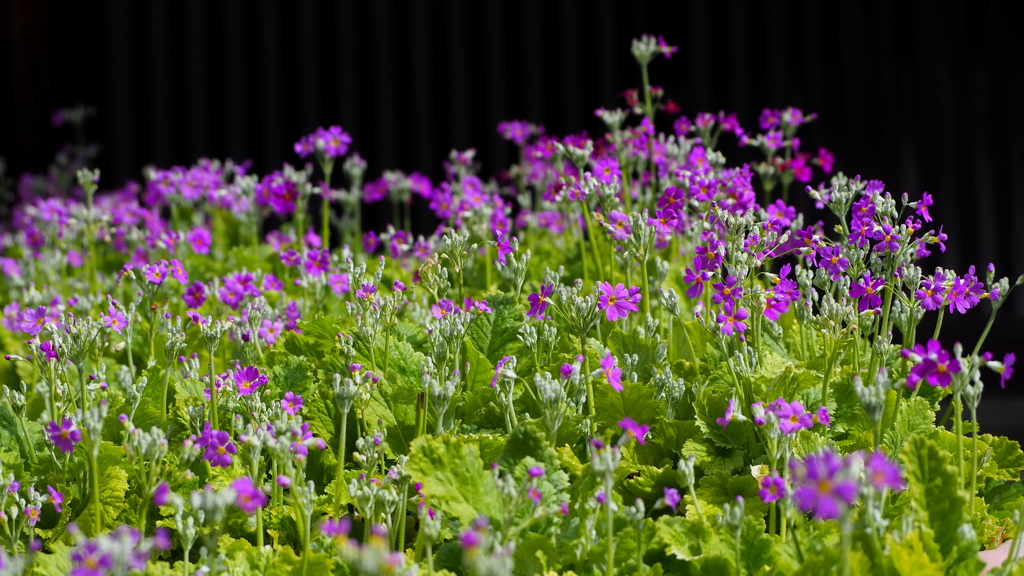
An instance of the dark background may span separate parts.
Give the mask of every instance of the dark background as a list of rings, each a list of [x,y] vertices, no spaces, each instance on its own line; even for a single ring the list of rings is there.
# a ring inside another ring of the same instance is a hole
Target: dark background
[[[106,1],[0,0],[0,150],[12,173],[43,170],[69,132],[49,127],[53,109],[82,102],[98,109],[88,134],[103,146],[99,161],[106,188],[139,178],[143,165],[187,165],[204,156],[252,161],[259,174],[296,160],[290,145],[320,125],[340,124],[354,139],[353,148],[369,161],[369,178],[391,168],[424,172],[436,182],[449,149],[476,147],[486,175],[497,173],[513,160],[514,147],[498,139],[494,125],[504,119],[526,119],[543,124],[553,134],[602,131],[593,109],[621,105],[617,93],[640,84],[639,71],[629,52],[630,40],[645,32],[660,35],[681,50],[670,60],[660,58],[651,65],[651,78],[691,117],[698,111],[732,111],[753,131],[761,108],[794,105],[821,117],[800,133],[808,151],[824,145],[835,153],[837,170],[885,181],[891,193],[934,194],[933,215],[949,235],[948,252],[929,262],[965,271],[968,265],[995,262],[998,272],[1014,277],[1024,271],[1024,155],[1022,110],[1024,45],[1012,2],[863,2],[700,0],[670,3],[602,0],[442,1],[110,0]],[[1024,351],[1016,336],[1024,329],[1024,296],[1013,294],[986,345],[995,352]],[[1024,394],[989,388],[982,406],[995,413],[985,424],[1024,437],[1014,399]],[[972,345],[989,313],[985,304],[964,317],[946,317],[942,339]],[[1024,390],[1022,375],[1010,387]]]

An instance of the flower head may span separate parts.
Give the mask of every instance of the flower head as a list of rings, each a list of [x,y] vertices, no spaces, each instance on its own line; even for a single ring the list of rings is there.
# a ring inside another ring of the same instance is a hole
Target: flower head
[[[604,378],[617,392],[621,392],[623,388],[621,381],[621,370],[616,365],[616,359],[609,350],[605,357],[600,360],[600,370],[596,371],[594,375]]]
[[[544,319],[544,313],[550,302],[550,297],[554,288],[554,284],[542,284],[539,291],[533,293],[528,296],[528,300],[530,303],[530,308],[526,315],[529,317],[539,319]]]
[[[673,511],[677,510],[678,505],[681,501],[681,496],[678,489],[670,487],[663,487],[663,500],[665,504],[670,507]]]
[[[235,382],[240,396],[246,396],[251,394],[259,387],[267,384],[268,380],[267,376],[260,373],[258,369],[254,366],[250,366],[235,372],[233,376]]]
[[[770,503],[778,500],[786,496],[786,481],[773,469],[772,473],[761,479],[760,486],[758,493],[761,499],[766,503]]]
[[[73,421],[65,416],[59,424],[51,420],[46,428],[46,432],[53,445],[63,453],[69,453],[73,451],[74,445],[82,441],[82,434],[80,430],[74,426]]]
[[[236,505],[246,514],[251,516],[260,508],[266,505],[268,501],[267,495],[253,483],[252,479],[247,476],[243,476],[236,479],[232,482],[231,487],[236,493]]]
[[[900,474],[900,470],[899,465],[890,461],[882,452],[873,452],[867,459],[865,463],[865,469],[868,481],[878,491],[889,489],[897,491],[904,489],[905,483]]]
[[[295,394],[292,390],[285,393],[284,397],[280,402],[281,407],[289,416],[295,416],[300,411],[303,406],[303,400],[301,395]]]
[[[799,401],[787,402],[784,399],[780,398],[772,404],[775,414],[778,418],[781,431],[787,435],[791,434],[801,429],[814,427],[814,420],[811,414],[805,410],[804,406]]]
[[[605,311],[607,320],[613,322],[621,318],[627,317],[629,313],[639,311],[638,304],[641,300],[640,287],[632,287],[627,290],[623,283],[619,283],[613,287],[610,282],[601,282],[597,285],[600,292],[598,299],[598,308]]]
[[[232,455],[237,453],[237,449],[228,432],[212,429],[210,422],[206,422],[200,437],[196,444],[201,447],[205,448],[203,459],[207,460],[211,466],[226,468],[230,466],[232,462]]]
[[[735,399],[730,399],[727,407],[724,416],[716,419],[717,423],[724,428],[727,427],[730,422],[734,420],[744,420],[746,419],[742,414],[735,412],[736,403]]]
[[[833,452],[827,450],[819,454],[808,456],[803,460],[794,459],[790,461],[794,488],[793,497],[799,509],[805,512],[813,512],[816,518],[824,520],[837,518],[845,507],[853,504],[857,497],[859,489],[858,483],[849,477],[849,463]]]
[[[634,420],[628,417],[624,417],[621,421],[617,422],[617,425],[622,428],[625,434],[635,439],[642,445],[646,443],[645,435],[650,431],[650,425],[641,425]]]
[[[946,388],[952,381],[952,374],[961,372],[960,362],[943,349],[939,340],[931,339],[924,345],[917,343],[912,350],[905,349],[901,350],[901,355],[915,363],[907,376],[907,386],[914,390],[923,379],[930,385]]]

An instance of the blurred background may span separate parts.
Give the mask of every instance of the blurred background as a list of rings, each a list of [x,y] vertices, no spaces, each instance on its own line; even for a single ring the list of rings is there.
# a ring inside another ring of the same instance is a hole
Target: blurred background
[[[449,150],[476,147],[484,176],[499,173],[514,159],[514,146],[499,139],[494,128],[501,119],[525,119],[544,125],[549,133],[602,132],[595,108],[623,106],[620,92],[640,85],[640,72],[629,52],[631,39],[647,32],[681,48],[670,61],[660,57],[651,65],[651,79],[692,118],[698,111],[736,112],[742,125],[754,131],[761,109],[795,106],[820,118],[800,132],[806,151],[825,146],[835,154],[837,170],[883,181],[894,195],[933,193],[932,215],[949,236],[948,250],[925,263],[962,270],[994,262],[1000,275],[1015,277],[1024,271],[1024,112],[1021,105],[1024,45],[1010,2],[886,2],[697,0],[662,2],[591,0],[280,1],[276,0],[0,0],[0,152],[12,180],[24,172],[44,172],[60,145],[76,138],[69,128],[50,125],[53,110],[81,103],[96,109],[85,138],[98,144],[103,187],[113,188],[140,177],[143,166],[189,165],[202,156],[251,161],[258,174],[298,161],[291,144],[320,125],[340,124],[353,138],[353,148],[368,160],[370,179],[385,169],[422,172],[437,182]],[[1024,376],[1016,376],[1006,391],[987,389],[981,420],[988,430],[1024,439]],[[985,346],[996,353],[1024,350],[1024,297],[1013,293]],[[963,316],[946,316],[942,339],[973,345],[989,314],[986,304]]]

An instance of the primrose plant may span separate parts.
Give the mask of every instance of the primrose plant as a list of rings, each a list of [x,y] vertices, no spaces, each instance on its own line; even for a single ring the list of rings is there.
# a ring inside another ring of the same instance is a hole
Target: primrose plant
[[[1022,279],[1000,278],[992,267],[957,271],[925,264],[951,240],[931,218],[932,196],[893,196],[882,182],[836,173],[833,154],[802,142],[799,128],[818,118],[795,108],[765,109],[751,126],[724,112],[687,116],[649,76],[678,50],[659,37],[643,36],[632,44],[642,85],[624,92],[625,107],[595,112],[607,133],[555,135],[527,121],[502,121],[497,130],[519,153],[500,179],[481,176],[474,150],[451,151],[439,182],[417,173],[370,170],[340,126],[320,128],[295,142],[296,164],[260,176],[233,161],[201,160],[191,167],[146,168],[144,182],[102,191],[100,174],[81,162],[54,166],[56,178],[26,176],[11,226],[0,237],[3,365],[0,377],[0,574],[544,574],[977,574],[985,567],[978,552],[1018,540],[1024,514],[1024,451],[1011,439],[986,434],[977,417],[985,386],[1010,383],[1016,357],[987,353],[985,342],[995,318]],[[945,316],[979,313],[990,315],[977,342],[957,342],[942,330]],[[387,202],[395,215],[386,229],[365,229],[363,206]],[[994,575],[1022,571],[1014,551]],[[739,148],[749,148],[755,161],[731,164]],[[427,215],[437,219],[429,235],[419,229]],[[65,111],[80,128],[88,114]]]

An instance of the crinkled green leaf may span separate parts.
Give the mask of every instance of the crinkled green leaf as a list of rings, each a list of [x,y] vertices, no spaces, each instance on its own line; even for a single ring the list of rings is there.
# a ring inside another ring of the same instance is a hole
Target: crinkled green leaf
[[[493,518],[501,513],[500,498],[492,474],[481,456],[480,445],[463,437],[424,437],[416,438],[412,443],[407,467],[414,480],[422,483],[422,493],[434,503],[447,515],[458,519],[463,525],[467,525],[482,514]]]
[[[911,532],[901,540],[897,540],[890,535],[886,535],[886,545],[889,550],[889,559],[892,569],[901,576],[944,576],[944,570],[943,563],[935,561],[927,555],[920,533]]]
[[[32,573],[38,576],[65,576],[70,573],[72,566],[69,546],[58,541],[46,544],[50,552],[34,555]]]
[[[907,439],[899,456],[903,462],[909,490],[916,514],[921,526],[924,544],[933,560],[937,561],[949,557],[956,547],[959,539],[957,531],[962,524],[968,520],[965,513],[966,497],[958,485],[956,468],[951,464],[948,454],[933,440],[921,435],[915,435]]]
[[[100,507],[102,511],[102,525],[104,531],[112,529],[119,524],[119,517],[124,508],[125,497],[129,487],[128,482],[128,473],[122,468],[118,466],[100,466],[99,496]],[[93,529],[95,516],[97,512],[91,493],[85,498],[86,506],[76,521],[86,534],[91,536],[95,535]]]
[[[494,365],[504,356],[514,355],[521,344],[518,338],[519,331],[522,326],[525,313],[524,307],[517,302],[514,295],[502,293],[485,295],[484,298],[493,312],[482,314],[473,320],[466,335],[467,340],[473,343],[480,352]]]
[[[916,397],[908,401],[903,402],[899,412],[895,419],[893,427],[886,432],[883,437],[883,444],[888,448],[888,452],[895,454],[900,452],[906,439],[915,434],[929,434],[934,428],[935,413],[928,401],[920,397]]]
[[[595,378],[594,384],[595,392],[596,419],[600,427],[618,429],[617,423],[628,417],[643,425],[652,425],[664,417],[665,411],[664,400],[655,399],[655,390],[651,386],[640,383],[623,382],[623,390],[619,392],[615,391],[608,383]]]
[[[979,435],[979,441],[987,445],[990,450],[981,453],[978,457],[984,459],[983,469],[991,473],[991,478],[1010,481],[1019,481],[1021,477],[1021,472],[1024,468],[1024,455],[1018,442],[1005,437],[999,437],[988,434]]]
[[[749,474],[732,475],[724,471],[702,477],[698,480],[696,491],[697,495],[700,500],[721,508],[726,504],[735,501],[737,496],[742,496],[745,501],[745,511],[747,515],[762,516],[767,509],[767,505],[762,501],[758,495],[759,486],[756,478]]]
[[[676,516],[660,516],[655,523],[655,536],[664,544],[666,553],[681,560],[693,560],[706,556],[715,556],[730,555],[734,552],[726,548],[712,525],[697,518],[687,518]]]
[[[628,355],[636,355],[638,359],[636,371],[640,383],[649,381],[652,373],[654,357],[654,352],[646,338],[642,338],[635,332],[625,332],[619,329],[615,329],[608,334],[606,342],[607,346],[618,359]]]
[[[691,454],[695,456],[695,464],[701,468],[706,474],[713,474],[719,472],[730,472],[741,469],[744,462],[744,454],[736,448],[724,448],[707,442],[700,437],[694,437],[684,443],[683,454]]]
[[[296,394],[306,396],[313,380],[310,367],[320,362],[313,362],[303,356],[296,356],[283,351],[276,351],[267,355],[268,364],[270,368],[268,376],[268,389],[274,391],[275,398],[279,399],[286,392],[290,391]]]

